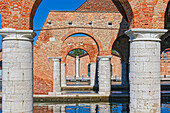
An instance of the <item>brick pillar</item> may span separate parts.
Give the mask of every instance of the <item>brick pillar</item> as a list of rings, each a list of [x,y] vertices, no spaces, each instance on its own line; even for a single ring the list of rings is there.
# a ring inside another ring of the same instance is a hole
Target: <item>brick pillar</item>
[[[55,58],[50,58],[52,59],[54,63],[53,68],[53,92],[49,92],[49,95],[60,95],[61,93],[61,57],[53,57]]]
[[[126,34],[131,37],[130,46],[130,109],[131,113],[140,113],[138,112],[147,113],[160,113],[160,37],[168,30],[152,29],[132,29],[128,31],[126,31]]]
[[[96,73],[96,63],[90,63],[90,86],[92,86],[92,88],[95,84],[95,79],[96,75],[95,77]]]
[[[66,85],[66,63],[61,63],[61,87],[65,87]]]
[[[0,30],[0,34],[2,35],[3,39],[3,44],[2,57],[3,61],[2,90],[2,112],[5,113],[13,113],[11,112],[19,113],[23,112],[24,113],[28,112],[31,113],[33,112],[33,61],[33,38],[36,34],[31,30],[17,30],[9,28],[5,28]]]
[[[120,83],[124,86],[129,86],[129,62],[122,61],[121,64],[121,70],[122,68],[121,74],[122,78],[121,79],[122,83]]]
[[[111,66],[110,64],[112,56],[98,56],[98,68],[99,74],[98,72],[99,78],[99,94],[102,95],[110,95],[111,87],[111,68],[110,70]]]

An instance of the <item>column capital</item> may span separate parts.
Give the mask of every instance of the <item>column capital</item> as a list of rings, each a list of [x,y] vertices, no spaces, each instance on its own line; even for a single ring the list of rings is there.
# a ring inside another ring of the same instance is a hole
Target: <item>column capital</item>
[[[97,56],[97,58],[112,58],[112,55],[107,55],[109,56]]]
[[[110,60],[112,57],[112,55],[108,55],[110,56],[97,56],[97,57],[100,61],[101,59],[104,60]]]
[[[169,30],[163,29],[149,29],[135,28],[136,29],[131,29],[125,32],[125,34],[126,34],[130,37],[130,41],[161,41],[160,38],[163,34],[167,32]]]
[[[2,28],[4,29],[0,29],[0,34],[3,38],[3,41],[8,40],[22,40],[29,41],[33,41],[33,39],[36,35],[36,33],[32,30],[18,30],[11,28]]]

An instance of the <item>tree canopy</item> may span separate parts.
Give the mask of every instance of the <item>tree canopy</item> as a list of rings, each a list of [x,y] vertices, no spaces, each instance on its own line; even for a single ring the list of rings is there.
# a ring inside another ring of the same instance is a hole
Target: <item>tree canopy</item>
[[[85,50],[81,49],[75,49],[69,52],[69,53],[76,56],[79,56],[84,54],[87,53]]]

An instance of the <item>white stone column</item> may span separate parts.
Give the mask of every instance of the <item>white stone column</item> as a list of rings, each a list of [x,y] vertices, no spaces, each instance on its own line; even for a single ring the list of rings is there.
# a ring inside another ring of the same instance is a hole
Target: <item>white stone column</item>
[[[122,69],[121,73],[121,77],[122,75],[121,80],[122,82],[120,83],[124,86],[129,86],[129,63],[124,61],[122,61],[121,64],[121,71]]]
[[[90,113],[96,113],[96,104],[90,104]]]
[[[110,63],[112,56],[98,56],[98,68],[99,74],[98,72],[99,78],[99,94],[102,95],[110,95],[111,87],[111,68],[110,70],[111,66]]]
[[[111,108],[109,104],[107,105],[108,104],[104,105],[106,104],[100,104],[99,107],[99,113],[111,113]]]
[[[61,63],[61,87],[65,87],[66,85],[66,63]]]
[[[90,86],[94,87],[93,86],[95,85],[95,81],[96,69],[96,63],[90,63]]]
[[[54,105],[53,108],[53,113],[61,113],[61,105]]]
[[[61,113],[66,113],[66,107],[65,109],[66,105],[63,104],[61,107]]]
[[[10,28],[0,29],[0,35],[2,35],[3,39],[3,43],[2,44],[3,48],[2,53],[3,64],[2,83],[2,112],[5,113],[21,113],[21,112],[25,113],[27,112],[32,113],[33,111],[33,39],[35,35],[35,33],[31,30],[17,30]]]
[[[128,31],[126,31],[126,34],[131,37],[130,44],[130,109],[131,113],[140,113],[138,112],[147,113],[160,113],[160,37],[168,30],[154,29],[132,29]]]
[[[52,59],[54,63],[53,68],[53,92],[49,92],[49,95],[60,95],[61,93],[61,57],[53,57],[55,58],[50,58]]]
[[[79,76],[80,72],[79,73],[80,69],[79,71],[80,67],[79,64],[80,66],[79,62],[80,64],[80,60],[79,56],[76,56],[76,78],[79,78],[80,74]]]

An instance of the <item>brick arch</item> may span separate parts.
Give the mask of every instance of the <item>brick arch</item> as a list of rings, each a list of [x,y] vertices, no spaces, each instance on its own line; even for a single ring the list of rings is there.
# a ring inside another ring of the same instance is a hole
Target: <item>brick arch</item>
[[[134,16],[133,21],[133,25],[131,25],[131,28],[141,28],[158,29],[164,29],[164,17],[166,8],[169,0],[128,0],[129,3],[132,9],[133,14]],[[120,0],[123,1],[125,0]]]
[[[37,9],[42,1],[43,0],[37,0],[34,2],[34,6],[33,4],[30,16],[30,21],[29,28],[32,29],[33,29],[33,21],[35,14],[37,10]]]
[[[71,31],[66,34],[62,37],[62,39],[63,43],[66,39],[72,35],[77,34],[84,34],[90,37],[96,42],[99,52],[102,51],[103,51],[102,44],[100,40],[94,37],[98,37],[96,36],[92,33],[90,31],[90,33],[84,30],[79,30],[77,31]]]
[[[109,54],[111,54],[111,52],[113,45],[116,40],[116,39],[115,40],[114,36],[110,42],[109,46],[108,47]]]
[[[92,59],[92,54],[94,53],[90,53],[86,48],[82,47],[74,47],[72,48],[67,50],[67,52],[66,52],[62,55],[61,62],[66,62],[66,58],[69,52],[75,49],[80,49],[84,50],[88,53],[90,60],[90,62],[94,62]]]
[[[117,39],[110,42],[114,42],[109,44],[112,45],[110,47],[112,50],[112,48],[117,51],[120,55],[121,59],[121,61],[123,61],[127,60],[126,57],[129,56],[126,52],[128,52],[123,50],[126,49],[127,49],[128,45],[126,42],[128,41],[129,43],[129,37],[126,35],[122,35],[118,37],[117,38]],[[116,42],[119,41],[119,44]],[[128,40],[123,40],[126,39]],[[111,50],[109,51],[111,52]]]
[[[129,0],[112,0],[113,2],[116,6],[119,11],[127,22],[131,25],[133,25],[133,20],[134,16],[133,13],[132,8],[129,2],[131,1]]]
[[[170,11],[167,10],[170,10],[170,1],[169,1],[165,10],[164,16],[165,20],[164,18],[165,23],[164,21],[164,27],[168,29],[166,24],[167,24],[168,17],[169,17],[170,18],[170,16],[168,16],[168,15],[169,12],[170,14]]]

